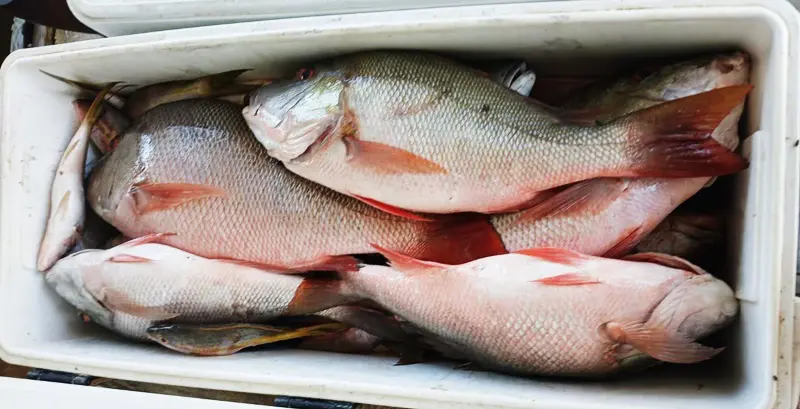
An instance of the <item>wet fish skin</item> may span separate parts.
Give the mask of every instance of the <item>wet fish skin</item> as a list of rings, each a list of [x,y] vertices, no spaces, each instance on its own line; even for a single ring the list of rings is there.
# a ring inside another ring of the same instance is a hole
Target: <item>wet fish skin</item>
[[[699,345],[693,341],[729,324],[737,314],[738,304],[729,286],[685,261],[672,256],[649,253],[637,255],[629,261],[593,257],[559,249],[546,248],[486,258],[456,266],[422,262],[397,254],[386,253],[393,267],[364,266],[357,272],[346,273],[345,279],[355,292],[377,302],[390,311],[436,337],[437,341],[463,353],[471,361],[482,367],[512,374],[598,377],[625,370],[624,364],[638,361],[634,357],[648,355],[667,362],[690,363],[711,358],[720,351]],[[464,299],[479,300],[465,304]]]
[[[348,255],[373,252],[372,242],[428,260],[459,262],[506,251],[493,228],[484,217],[448,217],[430,221],[414,220],[389,214],[294,175],[270,157],[252,136],[236,105],[212,99],[193,99],[158,106],[144,114],[125,135],[117,148],[97,166],[91,176],[87,198],[94,211],[130,238],[156,233],[177,233],[164,239],[164,243],[207,258],[227,258],[261,263],[283,271],[354,268],[356,261]]]
[[[100,92],[68,144],[56,169],[50,193],[50,208],[45,230],[38,252],[36,266],[39,271],[45,272],[64,254],[77,243],[80,237],[85,217],[84,190],[84,169],[89,143],[89,134],[98,118],[100,105],[111,86],[107,86],[104,90]]]
[[[577,125],[578,118],[564,118],[469,68],[431,54],[407,52],[365,52],[326,61],[300,72],[300,80],[275,82],[256,91],[242,113],[259,141],[292,172],[345,194],[402,209],[431,213],[477,212],[500,213],[526,206],[541,191],[595,177],[649,176],[682,177],[732,173],[746,166],[742,160],[713,141],[703,129],[717,125],[742,100],[748,86],[715,91],[628,116],[597,126]],[[696,120],[671,112],[695,112]],[[672,139],[673,131],[683,135]]]
[[[206,324],[177,324],[157,325],[147,329],[147,336],[150,340],[175,351],[187,354],[203,356],[222,356],[234,354],[246,348],[298,338],[323,336],[329,334],[338,333],[349,329],[346,325],[338,323],[331,323],[295,328],[243,323],[210,325]]]
[[[685,212],[674,212],[668,216],[649,234],[642,239],[635,247],[635,252],[657,252],[671,254],[697,263],[697,260],[706,257],[720,247],[724,241],[724,219],[720,214]]]
[[[94,145],[103,155],[114,149],[119,142],[118,136],[128,129],[131,122],[129,118],[110,104],[106,102],[103,102],[99,119],[91,131],[90,138]],[[82,119],[87,113],[92,101],[85,99],[78,99],[73,102],[78,117]]]
[[[636,179],[600,178],[578,183],[522,212],[492,216],[492,222],[502,238],[507,249],[513,251],[526,248],[551,246],[569,249],[592,255],[615,257],[628,253],[678,206],[709,183],[710,177],[692,178],[640,178]],[[592,109],[602,107],[608,112],[603,115],[622,115],[657,104],[660,98],[676,98],[715,88],[747,83],[750,71],[749,58],[742,51],[676,63],[638,81],[626,77],[605,88],[596,86],[574,97],[576,102],[568,103],[569,108]],[[740,105],[733,110],[713,132],[713,137],[727,147],[733,149],[738,145],[739,139],[737,125],[744,105]],[[670,239],[667,232],[660,233],[667,242],[683,242],[685,238],[677,236],[680,232],[672,230],[677,235]],[[661,252],[671,254],[679,249],[660,248]],[[696,258],[682,250],[677,254],[690,259]]]
[[[263,83],[249,84],[237,82],[236,79],[247,70],[234,70],[218,73],[187,80],[177,80],[158,83],[139,88],[131,94],[125,106],[125,112],[131,118],[138,118],[145,112],[157,106],[172,102],[196,98],[219,97],[250,92]]]
[[[47,283],[63,298],[98,324],[127,337],[146,340],[146,329],[160,322],[180,324],[197,323],[263,322],[281,316],[306,315],[358,300],[345,292],[338,280],[305,278],[301,276],[271,272],[229,261],[203,258],[169,246],[151,242],[161,240],[164,235],[154,235],[133,240],[108,250],[87,250],[73,254],[59,261],[45,277]]]

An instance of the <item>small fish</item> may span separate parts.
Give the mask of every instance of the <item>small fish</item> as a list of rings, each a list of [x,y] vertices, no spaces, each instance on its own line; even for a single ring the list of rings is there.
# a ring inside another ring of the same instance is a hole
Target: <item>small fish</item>
[[[129,118],[135,119],[139,117],[145,112],[157,106],[172,102],[190,99],[210,97],[220,97],[247,93],[265,83],[263,81],[252,84],[235,81],[240,75],[249,70],[233,70],[225,72],[204,76],[188,80],[180,80],[157,83],[137,89],[130,95],[125,106],[125,112]]]
[[[241,323],[212,325],[204,324],[173,324],[159,325],[148,328],[146,332],[149,339],[172,350],[187,354],[203,356],[221,356],[234,354],[246,348],[288,340],[299,338],[324,336],[341,332],[346,330],[350,327],[340,323],[329,323],[297,328]]]
[[[304,179],[286,170],[278,161],[271,158],[250,132],[238,107],[228,102],[210,99],[192,99],[158,106],[137,119],[116,148],[93,170],[88,187],[87,200],[98,214],[128,237],[138,237],[155,233],[177,233],[164,239],[164,243],[203,257],[237,259],[261,264],[272,271],[303,272],[314,270],[355,269],[358,261],[350,255],[373,252],[371,242],[427,260],[447,262],[462,262],[506,251],[498,235],[485,217],[459,216],[426,217],[396,210],[393,215]]]
[[[710,177],[690,178],[599,178],[580,182],[560,190],[555,189],[539,196],[542,201],[521,212],[492,216],[492,222],[509,251],[538,247],[560,247],[596,256],[617,257],[628,253],[679,205],[709,184]],[[740,51],[681,62],[664,68],[638,81],[625,77],[609,86],[592,88],[574,97],[578,101],[568,104],[572,108],[594,109],[600,107],[609,118],[653,106],[666,99],[683,97],[712,89],[748,83],[750,71],[749,57]],[[738,105],[712,133],[713,138],[729,149],[735,149],[739,142],[738,122],[744,105]],[[687,255],[684,250],[679,254],[668,251],[661,251],[669,254]],[[669,234],[663,237],[677,237]]]
[[[108,103],[103,102],[100,109],[99,119],[97,121],[90,134],[90,139],[103,156],[104,155],[114,149],[119,142],[118,138],[123,132],[129,128],[131,121],[121,112]],[[78,99],[73,102],[77,115],[81,120],[87,113],[92,101],[85,99]]]
[[[64,254],[77,243],[81,235],[85,217],[84,180],[84,169],[89,143],[89,135],[100,114],[100,106],[110,86],[100,92],[68,144],[56,169],[51,189],[49,214],[46,227],[37,256],[37,269],[42,272],[46,271]]]
[[[353,292],[373,301],[417,327],[441,344],[461,353],[480,367],[513,374],[597,377],[619,372],[647,357],[665,362],[689,364],[710,359],[721,351],[695,342],[729,324],[738,313],[738,303],[730,287],[693,264],[674,256],[652,253],[635,254],[623,260],[594,257],[562,249],[543,248],[484,258],[458,266],[420,261],[397,253],[383,251],[392,267],[364,265],[359,271],[343,273],[344,279]]]
[[[751,85],[733,86],[667,102],[603,123],[583,112],[561,112],[525,97],[473,69],[432,54],[416,52],[375,52],[344,55],[299,71],[296,80],[274,82],[259,89],[242,112],[254,134],[269,153],[296,174],[377,207],[428,213],[455,213],[459,212],[504,213],[531,206],[541,191],[597,177],[694,177],[732,174],[748,166],[745,160],[709,137],[713,129],[737,106],[744,101]]]
[[[169,235],[161,234],[135,239],[108,250],[85,250],[59,260],[45,277],[47,283],[61,296],[78,310],[87,314],[92,321],[124,336],[136,339],[146,339],[146,330],[156,323],[166,321],[177,324],[198,323],[263,322],[277,317],[312,314],[339,305],[359,300],[348,295],[338,279],[306,278],[299,275],[275,273],[230,260],[217,260],[200,257],[169,246],[155,243]]]

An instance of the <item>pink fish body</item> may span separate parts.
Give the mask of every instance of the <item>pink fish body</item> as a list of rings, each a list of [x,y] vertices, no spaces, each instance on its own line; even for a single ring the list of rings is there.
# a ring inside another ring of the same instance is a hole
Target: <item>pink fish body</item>
[[[376,302],[414,325],[440,343],[462,352],[470,360],[490,369],[519,374],[594,376],[616,372],[643,355],[669,362],[688,363],[709,359],[719,351],[693,342],[728,323],[736,314],[738,305],[728,285],[684,261],[670,256],[652,254],[639,256],[639,262],[591,257],[563,250],[545,248],[514,254],[494,256],[455,266],[423,262],[388,252],[393,267],[366,266],[353,273],[347,273],[346,280],[353,291]]]

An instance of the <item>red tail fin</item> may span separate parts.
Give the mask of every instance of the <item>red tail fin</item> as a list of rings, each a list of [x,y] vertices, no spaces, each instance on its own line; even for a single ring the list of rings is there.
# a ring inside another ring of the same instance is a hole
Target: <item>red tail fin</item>
[[[718,89],[663,103],[631,114],[614,122],[627,125],[636,154],[634,165],[629,172],[615,176],[644,177],[689,177],[716,176],[734,173],[748,167],[747,161],[710,137],[712,132],[732,109],[741,104],[752,87],[751,85],[738,85]]]
[[[416,259],[454,265],[461,264],[481,258],[508,253],[500,237],[485,215],[462,215],[457,217],[450,218],[444,222],[429,223],[430,227],[428,234],[424,240],[405,249],[393,249]]]

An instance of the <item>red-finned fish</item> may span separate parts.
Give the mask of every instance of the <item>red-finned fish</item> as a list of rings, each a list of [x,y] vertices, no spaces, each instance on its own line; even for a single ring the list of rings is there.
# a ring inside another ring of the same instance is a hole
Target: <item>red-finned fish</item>
[[[127,237],[133,238],[155,233],[175,233],[161,242],[207,258],[225,258],[251,262],[274,271],[342,270],[355,268],[357,261],[350,255],[373,252],[371,242],[424,259],[443,262],[463,262],[505,251],[498,235],[485,217],[455,216],[425,218],[416,216],[400,217],[387,213],[292,174],[268,155],[249,130],[236,105],[220,100],[194,99],[161,105],[148,111],[129,129],[116,149],[99,163],[90,177],[87,199],[94,210]]]
[[[600,178],[577,183],[559,192],[547,192],[551,197],[546,199],[546,194],[540,195],[542,202],[522,212],[492,216],[492,221],[509,251],[535,247],[559,247],[593,255],[620,256],[630,251],[679,205],[709,183],[710,177],[691,178],[640,178],[636,179]],[[578,95],[568,105],[573,108],[603,109],[608,119],[655,105],[664,100],[683,97],[712,89],[748,83],[750,68],[749,57],[741,51],[682,62],[669,66],[642,79],[624,78],[608,86],[594,86]],[[739,141],[737,125],[744,105],[738,105],[713,132],[713,137],[729,149],[735,149]]]
[[[100,114],[100,106],[110,86],[102,90],[97,96],[68,144],[56,169],[50,193],[50,209],[44,234],[39,249],[37,257],[37,269],[43,272],[47,271],[56,261],[78,242],[83,226],[85,215],[84,184],[84,169],[89,143],[89,135]]]
[[[490,257],[459,265],[447,265],[416,260],[396,253],[386,252],[392,267],[365,265],[356,272],[344,273],[344,279],[352,292],[374,301],[418,328],[428,337],[463,354],[469,360],[487,369],[523,375],[602,376],[623,370],[647,357],[671,363],[694,363],[709,359],[721,350],[699,344],[694,341],[728,325],[737,314],[738,304],[730,287],[685,260],[663,254],[645,253],[629,256],[628,260],[606,259],[554,248],[543,248]]]
[[[92,321],[122,335],[136,339],[146,339],[146,330],[157,323],[166,322],[178,324],[193,323],[209,324],[239,322],[260,323],[277,317],[311,314],[360,299],[348,294],[338,279],[306,278],[300,275],[276,273],[229,261],[203,258],[166,245],[154,243],[159,234],[136,239],[108,250],[84,250],[59,260],[45,277],[47,283],[62,297],[80,311],[88,315]]]
[[[300,71],[297,80],[275,82],[257,90],[243,113],[254,134],[273,156],[298,175],[378,207],[432,213],[478,212],[493,213],[512,211],[529,206],[541,191],[596,177],[698,177],[732,174],[748,166],[745,160],[709,137],[713,129],[745,98],[751,87],[746,85],[728,87],[668,102],[598,125],[594,114],[558,111],[518,94],[475,70],[436,55],[416,52],[366,52],[334,58]]]

